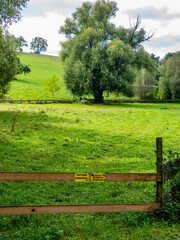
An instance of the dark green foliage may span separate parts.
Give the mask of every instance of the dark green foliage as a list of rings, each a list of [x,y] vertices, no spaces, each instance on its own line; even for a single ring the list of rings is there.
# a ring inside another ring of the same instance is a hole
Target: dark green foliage
[[[23,52],[23,47],[26,46],[27,47],[28,46],[27,41],[23,38],[25,37],[19,36],[21,37],[16,38],[16,41],[18,46],[18,50],[21,52]]]
[[[21,18],[21,14],[22,8],[27,6],[27,2],[30,0],[0,0],[0,25],[4,23],[5,25],[9,25],[13,23],[13,22],[17,22]]]
[[[45,52],[47,51],[48,43],[47,45],[47,40],[40,37],[36,37],[32,39],[31,45],[31,49],[34,50],[35,53],[40,54],[41,52]]]
[[[134,26],[129,29],[125,29],[121,27],[118,28],[109,21],[116,15],[117,9],[117,3],[113,1],[98,0],[93,4],[86,2],[72,14],[72,18],[66,18],[65,25],[60,28],[60,33],[66,34],[67,41],[62,44],[61,58],[64,63],[65,61],[65,74],[64,79],[68,88],[74,95],[81,96],[84,94],[91,94],[94,96],[95,102],[103,102],[103,92],[115,92],[122,93],[126,96],[133,96],[133,83],[136,77],[135,70],[137,68],[139,69],[143,67],[149,71],[154,72],[155,70],[155,65],[148,53],[145,52],[141,45],[141,43],[151,38],[153,35],[146,36],[146,33],[144,29],[140,27],[140,18],[137,18],[137,21]]]
[[[169,163],[171,163],[170,168],[171,166],[171,177],[167,182],[165,185],[164,198],[163,210],[162,213],[164,217],[165,218],[174,222],[180,221],[180,170],[179,165],[180,159],[176,158]]]
[[[13,80],[16,73],[17,65],[16,45],[14,39],[14,37],[10,35],[7,31],[5,32],[3,32],[3,30],[0,26],[0,94],[4,94],[8,91],[10,86],[10,82]]]
[[[159,56],[157,57],[153,54],[151,54],[151,58],[155,61],[156,65],[156,74],[155,78],[158,82],[159,81],[160,75],[159,69],[160,63],[160,57]]]
[[[162,78],[161,76],[160,80],[160,94],[161,98],[168,99],[180,99],[180,52],[176,52],[178,53],[171,54],[170,57],[165,57],[164,60],[162,60],[160,68],[159,67]]]
[[[26,74],[31,72],[30,65],[25,65],[20,62],[20,58],[18,56],[17,61],[17,70],[16,74],[22,74],[22,73]]]

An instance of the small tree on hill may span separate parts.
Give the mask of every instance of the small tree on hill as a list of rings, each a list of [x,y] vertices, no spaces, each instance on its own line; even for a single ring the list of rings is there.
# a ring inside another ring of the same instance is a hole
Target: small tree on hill
[[[21,36],[17,38],[16,37],[16,41],[18,46],[18,50],[21,52],[23,52],[23,48],[24,46],[27,47],[28,46],[27,41],[23,38],[25,37]]]
[[[52,98],[54,101],[54,94],[58,91],[60,90],[60,86],[58,84],[57,86],[57,81],[59,80],[56,76],[57,75],[52,76],[51,78],[44,80],[44,82],[45,88],[44,86],[45,91],[46,91],[52,94]]]
[[[41,52],[45,52],[47,51],[48,43],[47,45],[47,40],[40,37],[35,37],[34,39],[33,37],[30,48],[33,50],[34,50],[35,53],[40,54]]]

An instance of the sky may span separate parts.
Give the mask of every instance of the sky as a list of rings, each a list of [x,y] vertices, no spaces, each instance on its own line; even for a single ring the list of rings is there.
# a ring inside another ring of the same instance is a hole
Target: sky
[[[119,9],[115,17],[112,21],[116,24],[117,27],[121,26],[128,28],[135,23],[137,16],[140,15],[141,19],[141,24],[148,33],[154,31],[155,35],[149,41],[144,43],[143,45],[146,51],[162,58],[169,52],[175,52],[180,50],[180,0],[116,0],[118,8]],[[30,0],[27,7],[22,10],[22,19],[17,23],[13,23],[9,30],[13,34],[17,37],[23,36],[29,45],[33,38],[38,37],[42,37],[48,41],[48,48],[45,54],[58,56],[61,49],[60,42],[65,41],[65,36],[58,33],[60,26],[64,25],[65,19],[72,16],[71,15],[79,6],[80,8],[84,0]],[[30,47],[24,49],[25,52],[31,52]],[[95,0],[87,0],[90,2],[95,2]]]

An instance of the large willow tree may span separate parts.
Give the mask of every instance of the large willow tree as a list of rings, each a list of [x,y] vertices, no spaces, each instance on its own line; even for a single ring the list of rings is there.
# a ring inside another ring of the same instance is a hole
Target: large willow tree
[[[95,102],[103,102],[103,91],[122,93],[127,96],[133,96],[133,85],[135,78],[135,68],[139,69],[142,67],[152,72],[155,70],[155,66],[148,53],[145,52],[142,46],[142,42],[149,40],[153,35],[152,33],[147,36],[144,29],[140,27],[141,20],[138,16],[136,23],[128,29],[121,27],[117,27],[109,21],[116,16],[117,9],[117,3],[113,1],[98,0],[93,4],[89,2],[86,2],[72,14],[72,18],[67,18],[64,25],[60,27],[59,32],[66,35],[67,40],[62,43],[61,59],[65,64],[65,72],[64,79],[68,88],[74,95],[81,96],[84,94],[93,94]]]

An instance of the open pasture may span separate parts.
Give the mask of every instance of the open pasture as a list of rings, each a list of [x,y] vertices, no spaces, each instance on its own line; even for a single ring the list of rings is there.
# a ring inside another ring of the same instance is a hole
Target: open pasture
[[[56,104],[0,104],[0,172],[78,172],[136,173],[156,172],[155,137],[163,137],[163,152],[166,159],[173,153],[180,151],[180,104],[154,104],[123,103],[111,105]],[[171,224],[155,217],[154,213],[117,213],[99,214],[90,214],[41,215],[33,216],[26,215],[16,216],[0,216],[0,239],[99,239],[178,239],[178,227],[173,221]],[[154,183],[129,182],[121,183],[114,182],[96,183],[52,182],[0,182],[0,205],[39,205],[113,203],[142,203],[155,201],[155,190]],[[14,116],[20,110],[16,118],[13,133],[11,130]]]

